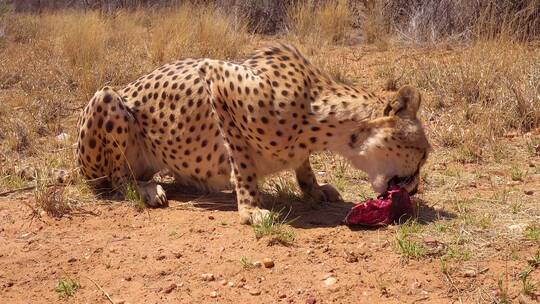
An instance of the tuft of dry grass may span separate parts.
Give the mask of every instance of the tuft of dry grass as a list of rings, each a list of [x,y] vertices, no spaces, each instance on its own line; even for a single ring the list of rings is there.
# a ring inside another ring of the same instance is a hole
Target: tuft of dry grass
[[[290,31],[293,36],[303,42],[315,45],[341,44],[348,38],[351,28],[353,19],[347,0],[336,0],[319,3],[313,0],[304,0],[290,6],[287,14]]]
[[[59,218],[71,212],[72,210],[71,206],[66,200],[64,194],[64,187],[54,186],[49,187],[42,185],[37,187],[34,191],[34,198],[36,203],[38,207],[46,212],[50,216]]]
[[[64,20],[61,39],[63,54],[70,64],[76,67],[86,69],[94,68],[102,59],[105,52],[107,37],[108,33],[106,24],[102,17],[96,12],[87,12],[83,13],[70,13]]]
[[[247,21],[242,18],[228,15],[214,6],[195,6],[191,4],[184,4],[166,15],[164,19],[159,17],[150,30],[150,42],[148,46],[148,52],[153,62],[158,63],[189,56],[200,57],[208,57],[228,59],[235,58],[242,52],[243,46],[250,40],[247,31]]]
[[[106,51],[106,45],[108,33],[106,24],[102,17],[96,12],[86,12],[82,13],[71,13],[64,18],[62,26],[61,47],[64,56],[71,65],[73,69],[73,76],[88,97],[100,86],[104,84],[104,55]]]
[[[2,22],[4,26],[5,35],[11,40],[17,43],[28,43],[34,40],[39,35],[40,31],[39,22],[38,18],[34,15],[29,13],[13,15],[5,12]]]
[[[293,244],[295,240],[296,236],[294,232],[289,225],[292,222],[281,218],[280,212],[272,211],[262,217],[259,223],[253,226],[254,233],[257,239],[268,238],[267,243],[269,245],[280,244],[285,246],[289,246]]]

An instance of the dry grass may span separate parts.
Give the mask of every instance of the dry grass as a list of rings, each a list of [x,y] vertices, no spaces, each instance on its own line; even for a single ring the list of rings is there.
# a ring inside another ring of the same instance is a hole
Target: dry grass
[[[360,21],[356,26],[354,12],[341,1],[329,1],[320,7],[309,1],[304,1],[289,10],[287,22],[291,33],[284,36],[306,51],[311,60],[338,80],[371,88],[388,95],[383,89],[392,90],[404,84],[416,85],[423,90],[422,118],[435,149],[422,175],[424,181],[419,216],[414,225],[377,232],[382,241],[397,245],[397,253],[427,262],[433,256],[424,238],[431,237],[445,245],[439,257],[445,265],[445,276],[464,263],[498,260],[502,248],[513,248],[525,257],[523,244],[538,244],[539,235],[536,179],[539,173],[537,129],[540,125],[540,57],[537,45],[524,41],[523,36],[534,35],[533,29],[521,26],[522,34],[511,31],[514,26],[498,27],[468,27],[469,35],[461,35],[457,28],[444,34],[442,30],[433,36],[411,35],[418,45],[425,45],[426,41],[451,43],[449,36],[467,38],[442,48],[434,44],[429,48],[401,48],[398,43],[383,46],[377,42],[397,37],[406,42],[405,32],[392,33],[384,22],[406,25],[412,20],[405,15],[388,18],[388,12],[362,10]],[[263,41],[275,39],[249,34],[245,21],[216,8],[184,5],[175,9],[120,11],[109,14],[69,11],[36,15],[10,13],[0,18],[0,154],[0,191],[36,185],[17,174],[20,167],[33,166],[44,181],[52,181],[54,167],[76,172],[73,146],[76,142],[75,122],[79,111],[94,91],[105,84],[122,85],[153,69],[160,63],[189,56],[237,59]],[[346,200],[355,202],[374,196],[363,174],[353,169],[343,158],[322,152],[311,158],[319,182],[329,182],[341,191]],[[94,197],[85,184],[76,177],[64,188],[38,187],[34,196],[44,210],[57,217],[69,211],[69,206],[82,201],[95,202]],[[283,203],[300,196],[291,174],[278,177],[265,186]],[[361,32],[371,44],[343,46]],[[521,281],[510,277],[511,283],[505,291],[512,296],[519,292]],[[283,223],[270,219],[265,226],[261,226],[258,233],[262,235]],[[277,229],[279,238],[292,241],[295,234]],[[481,287],[471,283],[463,293],[478,294]],[[536,193],[532,196],[523,193],[524,188],[532,188]],[[423,27],[401,27],[413,33]],[[63,132],[70,136],[64,140],[55,138]],[[524,226],[523,231],[509,229],[515,225]],[[495,24],[485,15],[484,24]],[[521,141],[521,133],[527,134],[526,143]]]
[[[385,4],[381,1],[371,0],[365,2],[363,9],[358,9],[361,13],[361,27],[364,38],[367,43],[375,43],[379,45],[383,50],[386,46],[388,37],[388,22],[384,14],[383,5]]]
[[[401,39],[401,40],[411,44],[459,43],[463,41],[487,38],[491,39],[503,35],[511,36],[516,39],[527,40],[533,38],[538,38],[538,27],[540,20],[538,1],[534,0],[520,1],[488,1],[448,0],[411,1],[401,0],[375,0],[370,2],[376,2],[380,5],[387,24],[391,26]]]
[[[198,56],[228,59],[238,57],[241,53],[244,45],[248,42],[247,23],[243,18],[230,16],[213,6],[203,7],[184,4],[166,15],[164,18],[159,18],[150,30],[151,38],[148,48],[149,55],[155,63],[160,63],[189,56]]]
[[[55,186],[51,187],[45,186],[38,186],[35,191],[35,201],[38,207],[42,210],[46,212],[49,216],[56,217],[61,217],[71,212],[72,208],[65,198],[64,193],[64,188]]]
[[[444,147],[460,147],[464,152],[481,156],[482,151],[489,143],[490,149],[496,149],[498,138],[512,131],[525,132],[540,126],[540,69],[538,52],[525,45],[511,41],[499,39],[490,41],[481,41],[460,51],[438,57],[408,58],[398,63],[395,67],[403,77],[403,81],[417,86],[431,94],[425,105],[429,115],[445,122],[434,130],[436,140]],[[466,158],[476,158],[472,155]]]
[[[290,33],[302,42],[315,45],[339,44],[345,42],[350,32],[352,24],[352,18],[351,11],[348,6],[348,1],[344,0],[326,1],[322,3],[317,3],[313,0],[306,0],[298,2],[290,7],[288,13],[288,21]]]
[[[104,56],[107,39],[107,25],[101,16],[95,12],[87,12],[85,13],[73,13],[69,15],[64,19],[62,24],[61,47],[64,55],[70,64],[76,67],[86,69],[95,68],[103,58]]]

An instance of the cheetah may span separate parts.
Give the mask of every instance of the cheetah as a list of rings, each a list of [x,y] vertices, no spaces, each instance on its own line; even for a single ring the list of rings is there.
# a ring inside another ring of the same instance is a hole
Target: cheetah
[[[357,168],[366,172],[374,191],[383,192],[392,184],[398,184],[414,195],[419,183],[419,174],[431,148],[417,114],[421,101],[421,94],[414,87],[404,86],[391,98],[386,101],[365,89],[340,83],[316,67],[296,47],[286,44],[275,44],[257,50],[241,63],[204,58],[179,60],[165,65],[119,89],[104,87],[95,94],[79,118],[77,158],[82,176],[98,187],[106,185],[120,192],[134,182],[137,191],[149,206],[164,206],[168,204],[164,188],[151,180],[154,174],[165,169],[170,171],[179,185],[205,191],[235,190],[241,224],[257,223],[270,212],[262,207],[258,181],[271,174],[290,169],[295,171],[297,181],[303,194],[317,201],[337,201],[342,199],[337,190],[330,185],[319,185],[308,160],[311,153],[327,150],[343,155]]]

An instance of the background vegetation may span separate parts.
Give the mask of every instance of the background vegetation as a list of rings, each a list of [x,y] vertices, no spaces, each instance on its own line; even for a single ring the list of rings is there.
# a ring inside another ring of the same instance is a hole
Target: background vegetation
[[[224,0],[199,2],[161,1],[159,6],[152,1],[24,1],[0,2],[0,193],[35,185],[33,196],[40,208],[57,217],[58,210],[76,210],[72,205],[94,200],[93,196],[78,178],[74,155],[77,115],[98,88],[105,85],[122,85],[166,62],[180,58],[205,56],[234,60],[241,58],[257,47],[276,40],[296,44],[317,64],[339,80],[366,87],[384,96],[391,96],[400,85],[411,84],[420,88],[424,94],[422,117],[435,150],[425,169],[423,200],[444,206],[457,215],[454,219],[437,214],[438,219],[426,225],[411,224],[395,230],[399,250],[404,256],[418,258],[428,254],[419,238],[429,235],[448,245],[444,254],[444,274],[451,273],[452,267],[466,261],[501,255],[499,248],[538,243],[538,221],[540,217],[534,189],[538,186],[540,143],[540,55],[538,41],[540,37],[540,0],[517,1],[415,0],[316,1]],[[347,199],[356,201],[372,196],[362,174],[352,170],[341,158],[323,153],[313,159],[320,179],[335,184]],[[268,186],[270,191],[295,193],[291,176],[285,175]],[[502,289],[496,303],[503,303],[507,293],[520,294],[517,276],[510,291]],[[60,191],[46,186],[60,179],[71,184]],[[517,223],[523,225],[523,233],[514,233],[506,228]],[[484,246],[479,240],[499,245]],[[490,185],[480,190],[478,184]]]

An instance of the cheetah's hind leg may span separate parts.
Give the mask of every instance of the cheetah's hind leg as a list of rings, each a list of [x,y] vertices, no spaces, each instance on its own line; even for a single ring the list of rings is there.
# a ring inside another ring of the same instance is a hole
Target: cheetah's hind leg
[[[155,170],[150,166],[145,154],[138,126],[132,112],[124,102],[121,96],[110,87],[105,87],[96,93],[82,113],[79,122],[79,131],[77,157],[82,176],[92,184],[97,190],[104,185],[109,185],[115,195],[113,197],[124,197],[129,193],[130,183],[146,204],[153,207],[164,206],[168,204],[165,192],[161,186],[151,180]],[[93,184],[92,181],[100,181]]]

